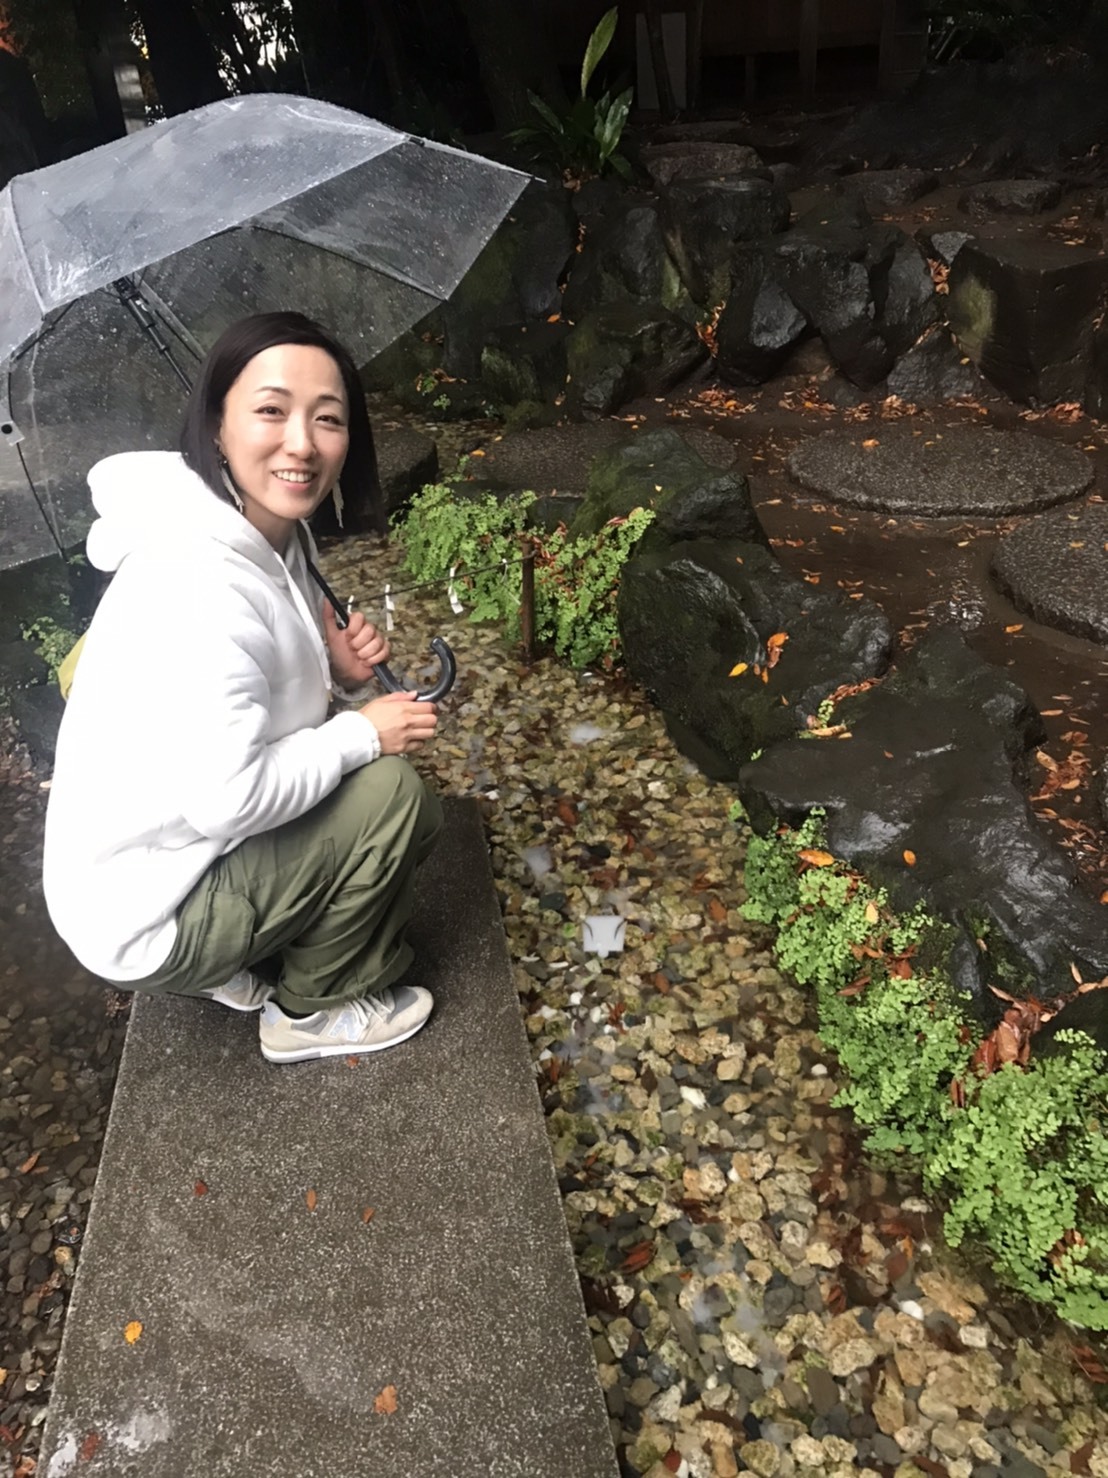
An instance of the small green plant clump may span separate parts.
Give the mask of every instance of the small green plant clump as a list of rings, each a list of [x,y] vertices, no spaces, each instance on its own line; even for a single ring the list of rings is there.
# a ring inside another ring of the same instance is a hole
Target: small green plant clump
[[[77,633],[47,616],[41,616],[21,627],[23,638],[34,646],[49,668],[53,678],[57,680],[58,670],[79,638]]]
[[[626,178],[633,176],[628,161],[618,150],[630,108],[634,90],[629,88],[615,95],[605,91],[597,100],[589,96],[587,90],[594,71],[610,46],[617,25],[618,9],[614,7],[603,16],[590,37],[582,64],[579,95],[562,118],[547,103],[530,91],[528,95],[538,121],[514,131],[508,137],[532,158],[552,164],[565,175],[577,181],[597,176],[611,170]]]
[[[747,917],[778,929],[777,954],[781,966],[817,992],[820,1039],[837,1054],[847,1077],[836,1101],[850,1107],[878,1157],[908,1156],[919,1166],[926,1189],[945,1205],[944,1231],[951,1246],[968,1245],[990,1261],[999,1277],[1029,1298],[1052,1305],[1064,1318],[1098,1331],[1108,1329],[1108,1061],[1083,1033],[1061,1031],[1046,1052],[988,1070],[981,1066],[983,1029],[952,985],[944,964],[952,933],[920,908],[900,918],[890,909],[886,893],[826,851],[823,816],[815,812],[800,828],[750,840],[746,871]]]
[[[491,494],[466,497],[449,483],[426,486],[413,500],[399,531],[405,548],[404,569],[420,581],[446,580],[454,570],[454,586],[469,606],[470,620],[501,620],[513,637],[519,634],[521,536],[527,530],[535,547],[535,639],[550,644],[557,655],[578,668],[600,663],[611,667],[620,659],[615,599],[622,567],[655,515],[650,510],[636,509],[624,519],[613,520],[596,534],[570,539],[563,526],[550,534],[528,529],[528,516],[536,496],[528,491],[499,499]]]

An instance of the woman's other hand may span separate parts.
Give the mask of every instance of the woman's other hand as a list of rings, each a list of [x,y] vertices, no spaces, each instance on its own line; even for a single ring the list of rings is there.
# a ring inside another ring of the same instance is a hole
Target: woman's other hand
[[[417,750],[434,736],[437,724],[437,706],[429,702],[417,701],[408,693],[392,693],[376,699],[358,710],[373,723],[379,734],[382,755],[405,755]]]
[[[338,627],[330,601],[325,601],[323,607],[325,635],[333,676],[347,688],[357,688],[368,682],[373,675],[372,669],[376,664],[388,661],[390,649],[387,641],[359,610],[350,614],[348,626],[343,630]]]

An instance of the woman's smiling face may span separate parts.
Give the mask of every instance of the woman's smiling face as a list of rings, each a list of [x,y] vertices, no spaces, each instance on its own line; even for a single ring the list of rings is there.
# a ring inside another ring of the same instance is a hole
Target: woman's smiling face
[[[284,549],[296,521],[310,516],[338,481],[349,445],[348,402],[338,366],[326,351],[316,346],[281,344],[262,351],[249,361],[225,397],[218,443],[242,499],[246,518],[279,552]]]

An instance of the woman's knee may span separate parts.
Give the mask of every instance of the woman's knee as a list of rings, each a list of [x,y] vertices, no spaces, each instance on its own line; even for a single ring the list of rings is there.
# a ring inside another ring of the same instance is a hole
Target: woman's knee
[[[433,839],[442,826],[442,808],[437,796],[430,790],[410,763],[400,756],[384,756],[365,766],[350,777],[355,790],[363,791],[367,818],[371,822],[383,803],[401,813],[413,813],[417,816],[416,831],[420,841]]]

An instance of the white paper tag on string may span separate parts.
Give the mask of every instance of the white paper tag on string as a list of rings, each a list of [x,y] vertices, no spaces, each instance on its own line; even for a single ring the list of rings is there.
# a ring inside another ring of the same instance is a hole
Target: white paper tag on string
[[[456,572],[456,567],[452,566],[449,575],[449,581],[447,594],[452,610],[455,615],[463,614],[464,608],[459,598],[455,587],[454,580]]]
[[[612,953],[621,953],[624,947],[625,935],[625,919],[618,915],[594,915],[585,917],[583,925],[583,950],[605,957]]]
[[[395,621],[394,617],[395,609],[395,603],[390,593],[391,589],[390,585],[386,584],[384,594],[385,628],[387,633],[393,631],[395,627]]]

